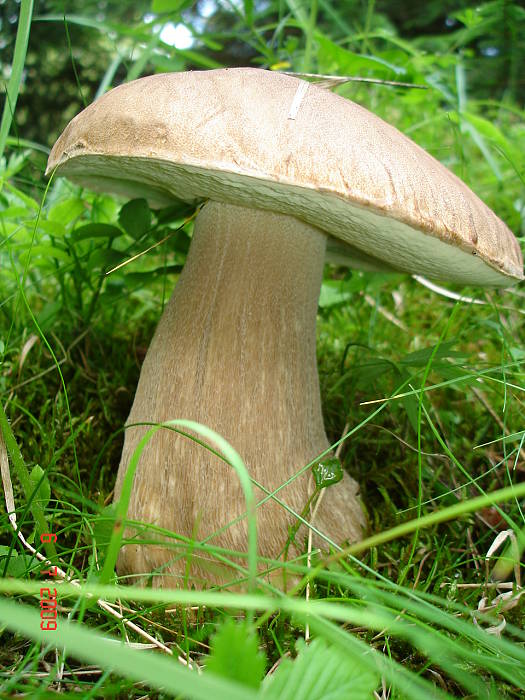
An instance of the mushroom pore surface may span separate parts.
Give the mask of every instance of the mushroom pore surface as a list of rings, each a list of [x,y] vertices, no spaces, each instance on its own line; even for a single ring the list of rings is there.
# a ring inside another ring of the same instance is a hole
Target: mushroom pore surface
[[[269,491],[275,491],[329,447],[323,425],[316,360],[316,316],[327,237],[318,229],[289,216],[209,201],[197,215],[193,239],[184,270],[164,311],[144,362],[128,424],[183,418],[201,422],[224,436],[243,458],[251,477]],[[135,476],[128,517],[161,526],[184,536],[239,551],[247,551],[247,525],[245,519],[215,536],[211,535],[245,512],[243,493],[233,468],[189,439],[165,428],[155,434],[143,451]],[[184,572],[189,572],[192,586],[235,579],[236,573],[194,550],[187,570],[186,548],[128,544],[121,551],[118,566],[120,574],[138,574],[155,571],[154,585],[181,585]],[[314,525],[337,542],[359,538],[364,522],[355,482],[346,474],[343,481],[327,490]],[[259,555],[276,558],[282,555],[293,520],[283,506],[270,499],[257,509]],[[309,468],[278,492],[278,497],[297,513],[301,513],[313,489]],[[130,458],[147,427],[128,427],[115,491],[118,499]],[[301,525],[288,555],[302,551],[307,528]],[[258,502],[267,494],[255,486]]]

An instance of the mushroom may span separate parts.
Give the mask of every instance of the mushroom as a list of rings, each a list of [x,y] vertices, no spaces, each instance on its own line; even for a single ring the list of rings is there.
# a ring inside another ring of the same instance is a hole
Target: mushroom
[[[252,478],[271,492],[290,480],[278,495],[295,513],[301,513],[312,490],[307,471],[292,479],[305,466],[330,449],[323,425],[315,351],[316,313],[325,258],[362,269],[404,271],[462,283],[508,286],[524,278],[521,251],[511,231],[459,178],[396,129],[354,102],[293,77],[259,69],[238,68],[154,75],[119,86],[98,99],[70,122],[51,152],[47,169],[96,190],[147,198],[152,205],[167,205],[174,197],[189,202],[205,202],[197,216],[188,260],[164,311],[143,364],[130,416],[115,491],[117,500],[129,460],[147,428],[132,424],[186,418],[205,424],[225,437],[243,458]],[[245,511],[243,493],[232,468],[198,444],[170,430],[159,430],[144,449],[136,473],[127,517],[157,525],[198,541],[211,537],[211,542],[234,551],[246,550],[247,521],[222,529]],[[227,580],[233,574],[193,551],[190,562],[160,545],[125,545],[120,552],[118,572],[136,575],[161,569],[155,585],[178,585],[185,573],[196,586]],[[339,543],[361,538],[365,522],[355,481],[346,473],[342,481],[328,489],[316,517],[315,526]],[[257,510],[259,554],[274,558],[281,556],[294,520],[283,506],[270,498]],[[301,551],[302,526],[289,553]]]

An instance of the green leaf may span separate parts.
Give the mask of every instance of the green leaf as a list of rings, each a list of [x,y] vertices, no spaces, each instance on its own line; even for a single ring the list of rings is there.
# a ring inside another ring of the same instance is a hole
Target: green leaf
[[[507,140],[502,132],[496,125],[480,116],[464,111],[463,110],[462,115],[480,135],[491,142],[495,146],[501,150],[510,162],[515,164],[517,169],[521,169],[522,155],[521,149],[514,149],[511,143]]]
[[[133,199],[122,207],[119,213],[119,223],[126,232],[136,239],[140,237],[148,231],[151,227],[151,212],[145,199],[141,198],[137,199]]]
[[[336,457],[326,457],[321,461],[317,462],[312,469],[317,488],[321,489],[337,483],[343,479],[343,471],[340,460]]]
[[[32,564],[34,560],[30,557],[24,554],[19,554],[13,550],[10,556],[5,569],[5,575],[14,577],[15,578],[19,578],[27,576]],[[0,558],[0,572],[4,573],[5,561],[5,557]],[[8,550],[10,548],[6,547],[2,549]]]
[[[31,256],[31,259],[38,257],[44,258],[47,263],[54,259],[68,265],[72,262],[72,258],[63,250],[55,246],[42,244],[42,245],[33,245],[30,250],[24,251],[24,253],[20,255],[20,259],[23,264],[25,264],[29,255]]]
[[[20,217],[29,218],[30,214],[25,207],[17,206],[11,206],[3,209],[2,214],[2,219],[16,218]]]
[[[112,534],[116,518],[116,508],[115,504],[110,504],[102,509],[94,521],[93,531],[97,546],[101,550],[107,548]]]
[[[370,383],[375,381],[386,374],[391,372],[396,368],[393,362],[381,357],[376,358],[372,357],[370,360],[365,360],[355,366],[355,374],[357,374],[357,381],[360,386],[369,387]]]
[[[56,300],[46,303],[38,315],[38,322],[42,331],[47,331],[53,324],[58,316],[63,314],[62,300],[56,298]]]
[[[87,267],[90,271],[97,269],[106,269],[117,265],[124,260],[123,254],[115,250],[98,247],[90,256]]]
[[[357,76],[362,75],[373,75],[379,78],[390,78],[405,74],[405,69],[395,65],[377,56],[371,56],[355,53],[343,48],[325,37],[319,35],[315,37],[319,47],[318,57],[320,72]]]
[[[152,12],[157,13],[172,13],[180,11],[186,7],[192,4],[191,0],[153,0],[151,7]]]
[[[41,218],[38,222],[38,230],[49,234],[55,237],[64,237],[67,232],[67,227],[63,224],[56,221],[46,220]],[[34,227],[33,225],[31,232],[31,238],[33,231]]]
[[[461,10],[452,14],[452,16],[462,23],[468,28],[476,27],[484,23],[484,18],[480,11],[480,8],[466,8],[463,10]]]
[[[188,217],[194,212],[196,208],[194,204],[189,204],[181,200],[175,200],[174,203],[155,211],[155,213],[159,224],[164,224],[164,225],[179,221]]]
[[[338,280],[325,280],[322,284],[319,300],[319,308],[327,308],[349,301],[352,295],[350,291],[345,290],[344,288]]]
[[[90,224],[87,224],[79,227],[74,230],[71,235],[71,239],[75,242],[92,239],[101,238],[109,238],[113,239],[122,235],[122,230],[115,226],[109,224],[97,223]]]
[[[66,225],[70,223],[80,216],[85,210],[85,205],[82,199],[75,198],[68,198],[53,206],[48,213],[48,220],[57,222],[63,225]]]
[[[190,247],[191,241],[190,237],[184,232],[186,231],[180,230],[174,238],[171,239],[171,246],[173,250],[186,256],[187,256]]]
[[[207,662],[207,670],[217,675],[253,688],[259,688],[266,664],[265,656],[258,649],[258,637],[252,633],[247,625],[243,623],[239,624],[230,619],[222,625],[217,633],[211,640],[211,653]]]
[[[459,352],[453,349],[453,348],[457,341],[447,341],[440,344],[436,351],[435,346],[431,346],[415,351],[404,356],[399,362],[399,364],[407,366],[423,367],[426,366],[433,354],[433,366],[436,361],[445,358],[459,358],[464,357],[464,353]]]
[[[404,396],[400,400],[403,407],[407,415],[410,424],[413,430],[417,435],[418,431],[418,409],[419,399],[417,393],[412,395]],[[409,374],[400,368],[399,373],[400,379],[403,381],[408,380],[411,378]]]
[[[18,25],[13,56],[9,73],[9,81],[5,87],[6,97],[3,108],[2,118],[0,124],[0,158],[3,156],[8,134],[10,130],[17,100],[21,86],[23,83],[23,73],[29,39],[33,9],[33,0],[22,0],[18,18]]]
[[[4,181],[4,186],[27,206],[29,209],[33,209],[35,211],[40,211],[40,204],[35,200],[27,195],[21,190],[17,188],[10,182]]]
[[[34,499],[39,502],[42,508],[46,507],[50,499],[51,491],[49,481],[44,471],[39,465],[35,465],[30,474],[30,478],[32,483],[33,488],[38,487]]]
[[[205,35],[201,34],[198,39],[208,48],[214,51],[218,52],[224,50],[224,45],[212,39]]]
[[[156,72],[179,72],[185,70],[186,63],[184,59],[177,54],[168,56],[166,55],[156,53],[152,53],[147,61],[156,69]]]
[[[321,638],[314,640],[308,647],[302,639],[297,642],[298,655],[294,661],[284,659],[273,674],[266,677],[263,684],[261,695],[265,700],[360,700],[371,699],[379,680],[377,676],[363,664],[360,658],[351,654],[345,654],[339,649],[329,645]]]
[[[200,52],[189,49],[178,49],[178,54],[184,57],[188,62],[192,62],[197,66],[204,68],[214,69],[215,68],[222,68],[225,66],[209,56],[200,53]]]
[[[156,279],[160,276],[171,274],[181,274],[183,267],[182,265],[170,265],[168,266],[161,266],[151,270],[136,272],[130,272],[124,275],[123,276],[127,284],[132,286],[137,285],[146,286],[155,279]]]

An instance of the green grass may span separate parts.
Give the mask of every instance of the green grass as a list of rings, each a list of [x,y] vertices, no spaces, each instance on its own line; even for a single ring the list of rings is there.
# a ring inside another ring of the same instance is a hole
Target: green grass
[[[22,0],[20,7],[19,21],[14,53],[12,60],[10,79],[6,87],[6,91],[2,117],[0,124],[0,159],[3,154],[15,111],[26,54],[30,31],[33,8],[33,0]]]
[[[442,297],[407,276],[370,275],[327,266],[318,317],[318,359],[325,423],[331,444],[339,446],[342,465],[359,481],[370,529],[364,542],[343,550],[334,543],[330,555],[288,562],[290,589],[285,595],[260,579],[254,584],[254,540],[248,556],[150,527],[140,533],[146,542],[162,534],[175,556],[200,550],[232,564],[232,580],[253,591],[143,588],[115,580],[114,562],[122,530],[110,504],[126,420],[143,359],[156,322],[183,265],[191,236],[190,210],[183,205],[152,213],[140,202],[127,203],[53,180],[47,192],[43,174],[47,144],[8,137],[5,126],[0,135],[6,144],[0,184],[0,397],[9,422],[0,420],[7,450],[18,525],[28,544],[18,540],[4,511],[0,516],[0,695],[88,697],[240,697],[369,698],[386,688],[390,698],[455,697],[519,698],[525,685],[525,619],[521,583],[525,526],[524,291],[455,290],[485,303],[471,304]],[[427,91],[348,83],[336,89],[399,127],[466,181],[519,236],[524,231],[525,114],[507,92],[499,101],[472,90],[462,32],[448,39],[422,36],[409,40],[394,33],[370,1],[360,19],[340,17],[336,4],[281,2],[275,15],[248,2],[233,8],[228,23],[212,28],[191,51],[170,53],[146,23],[133,26],[77,15],[70,24],[96,36],[113,31],[118,49],[98,78],[107,88],[123,65],[128,79],[159,69],[220,66],[222,45],[235,39],[252,48],[262,65],[425,84]],[[44,529],[58,537],[45,552],[78,584],[60,583],[58,630],[41,632],[38,613],[42,566],[30,549],[44,553],[38,534]],[[17,44],[9,98],[19,94],[27,36]],[[169,241],[108,276],[104,272],[167,237]],[[210,443],[242,474],[242,462],[214,437]],[[492,35],[486,7],[468,30]],[[163,646],[155,652],[106,639],[148,644],[140,629]],[[499,532],[514,532],[488,560],[487,554]],[[161,12],[173,5],[157,0],[153,8]],[[46,22],[63,22],[63,16],[47,15]]]

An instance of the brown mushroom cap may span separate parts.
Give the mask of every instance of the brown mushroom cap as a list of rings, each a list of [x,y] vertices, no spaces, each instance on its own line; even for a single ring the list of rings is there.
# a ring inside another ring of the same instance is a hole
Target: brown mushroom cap
[[[71,121],[52,149],[47,168],[93,189],[145,197],[153,204],[167,204],[175,197],[189,202],[210,199],[288,214],[312,224],[329,234],[328,251],[334,261],[369,270],[400,270],[463,283],[506,286],[523,279],[523,261],[519,245],[509,228],[454,174],[399,131],[364,108],[340,96],[290,76],[253,68],[237,68],[208,71],[158,74],[121,85],[102,96]]]

